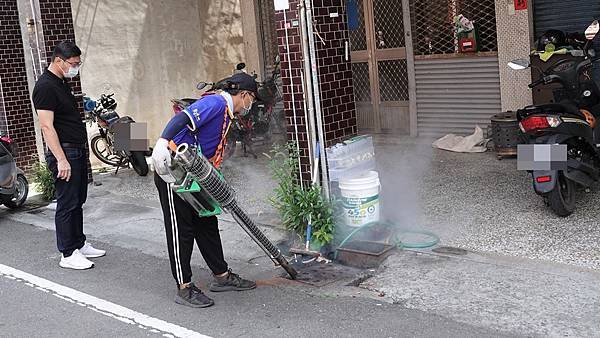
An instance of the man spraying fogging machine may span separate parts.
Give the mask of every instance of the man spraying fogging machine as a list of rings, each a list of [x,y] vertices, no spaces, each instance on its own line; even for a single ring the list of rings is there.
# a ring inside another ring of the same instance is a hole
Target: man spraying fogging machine
[[[215,279],[209,289],[214,292],[251,290],[257,286],[253,281],[245,280],[230,270],[224,258],[216,214],[220,213],[222,208],[230,212],[241,226],[277,265],[281,265],[294,279],[297,273],[282,256],[278,249],[267,239],[235,201],[233,190],[226,183],[218,171],[222,162],[227,133],[235,114],[244,113],[250,110],[257,97],[258,87],[253,77],[244,73],[232,75],[216,92],[206,94],[170,120],[156,144],[152,156],[156,174],[155,179],[163,212],[171,269],[178,286],[175,302],[192,307],[207,307],[213,305],[213,301],[191,282],[191,271],[190,260],[195,240]]]

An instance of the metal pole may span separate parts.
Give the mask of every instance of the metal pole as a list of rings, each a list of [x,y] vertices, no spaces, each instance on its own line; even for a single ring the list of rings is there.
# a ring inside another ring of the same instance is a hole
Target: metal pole
[[[45,60],[43,60],[40,49],[40,38],[38,32],[38,27],[37,8],[36,4],[38,4],[36,0],[35,4],[34,4],[34,0],[30,0],[30,4],[32,12],[33,25],[35,37],[35,43],[37,51],[38,56],[38,60],[40,68],[40,73],[38,74],[35,66],[35,62],[33,59],[32,61],[34,65],[34,77],[36,81],[40,75],[41,75],[44,69],[44,64]]]
[[[402,7],[405,36],[405,45],[407,65],[408,74],[409,98],[410,133],[411,138],[418,136],[417,114],[416,95],[416,78],[414,70],[415,66],[411,29],[410,6],[410,0],[402,0]]]
[[[316,56],[312,14],[312,0],[308,1],[305,1],[306,11],[306,21],[308,29],[308,34],[310,58],[312,74],[312,79],[314,90],[315,109],[317,122],[317,133],[319,140],[322,183],[323,193],[328,200],[330,198],[328,176],[325,149],[325,137],[323,127],[323,116],[321,107],[320,88],[318,76],[318,68]]]
[[[303,107],[305,118],[305,126],[307,137],[310,137],[309,149],[309,162],[312,173],[313,164],[313,160],[312,160],[316,145],[316,138],[309,125],[309,119],[312,119],[314,124],[314,116],[310,113],[308,111],[307,105],[307,101],[309,98],[306,93],[306,88],[307,84],[305,82],[306,80],[302,71],[301,74],[301,80],[303,87]],[[312,175],[311,178],[312,180]]]
[[[302,80],[305,90],[305,101],[308,107],[306,114],[308,117],[307,122],[307,126],[310,131],[308,133],[310,136],[310,144],[309,151],[311,167],[311,173],[313,172],[312,168],[313,164],[313,155],[316,151],[317,138],[316,133],[316,125],[314,107],[315,107],[312,81],[309,81],[311,72],[310,57],[308,46],[308,42],[306,20],[306,8],[302,2],[298,5],[300,14],[300,27],[301,43],[303,50],[304,72],[302,75]]]
[[[298,125],[296,110],[295,98],[294,83],[292,73],[292,67],[290,57],[289,45],[288,26],[286,10],[284,8],[283,12],[285,29],[286,52],[290,82],[291,93],[292,101],[292,107],[294,122],[295,136],[296,146],[298,154],[298,166],[300,178],[300,184],[302,189],[304,189],[304,185],[303,185],[300,155],[299,136],[297,123]]]

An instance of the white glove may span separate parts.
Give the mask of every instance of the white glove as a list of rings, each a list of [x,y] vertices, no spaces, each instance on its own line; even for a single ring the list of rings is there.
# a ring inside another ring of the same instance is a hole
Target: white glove
[[[155,172],[160,175],[165,175],[169,174],[169,167],[171,164],[171,154],[169,148],[169,141],[163,138],[159,138],[155,145],[153,149],[152,155],[152,159]]]

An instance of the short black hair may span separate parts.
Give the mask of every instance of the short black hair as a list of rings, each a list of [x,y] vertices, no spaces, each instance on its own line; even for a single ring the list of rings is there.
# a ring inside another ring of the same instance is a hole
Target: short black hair
[[[81,56],[81,51],[79,47],[72,41],[64,40],[55,46],[52,56],[52,63],[58,57],[64,60],[74,57]]]
[[[242,92],[241,90],[237,89],[236,89],[227,88],[223,90],[233,96],[237,95]]]

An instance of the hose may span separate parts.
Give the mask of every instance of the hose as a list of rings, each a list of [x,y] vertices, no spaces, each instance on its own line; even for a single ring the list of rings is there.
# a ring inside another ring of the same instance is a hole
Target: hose
[[[421,230],[415,230],[403,228],[399,228],[392,242],[395,246],[401,249],[406,248],[426,248],[431,247],[439,243],[439,237],[433,233],[429,231]],[[395,229],[395,225],[390,222],[370,222],[363,225],[355,229],[339,244],[338,248],[341,248],[347,242],[356,234],[362,230],[370,227],[376,225],[384,225]],[[412,234],[425,235],[431,237],[432,239],[428,241],[420,242],[404,242],[399,239],[399,234]],[[334,259],[337,259],[337,249],[334,255]]]

